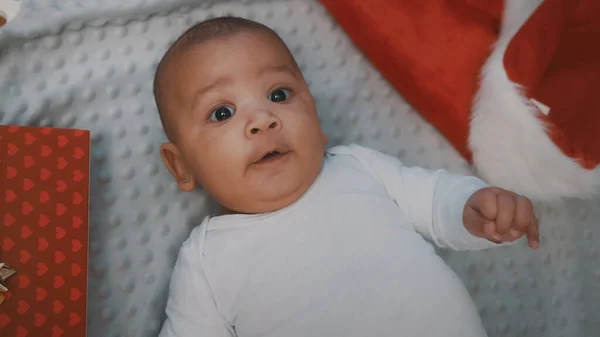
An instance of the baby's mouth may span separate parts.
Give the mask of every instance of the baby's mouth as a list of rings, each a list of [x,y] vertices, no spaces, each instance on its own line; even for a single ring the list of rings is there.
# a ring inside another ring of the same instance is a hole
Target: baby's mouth
[[[275,157],[281,154],[280,153],[279,151],[273,151],[264,155],[262,159],[261,157],[261,161],[263,160],[267,160],[267,159]]]
[[[263,164],[275,161],[281,158],[286,155],[289,151],[287,151],[273,150],[263,155],[259,160],[254,163],[257,164]]]

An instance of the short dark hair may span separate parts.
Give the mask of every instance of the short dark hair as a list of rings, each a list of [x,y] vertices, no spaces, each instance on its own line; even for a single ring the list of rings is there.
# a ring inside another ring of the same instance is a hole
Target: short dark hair
[[[166,106],[164,82],[169,63],[178,55],[192,47],[205,42],[229,36],[236,33],[246,31],[261,31],[266,33],[275,37],[285,45],[283,41],[275,31],[263,24],[244,18],[232,16],[223,16],[212,18],[198,23],[188,29],[170,46],[158,64],[154,79],[153,87],[153,91],[160,119],[167,138],[172,142],[174,134],[165,117],[167,108]]]

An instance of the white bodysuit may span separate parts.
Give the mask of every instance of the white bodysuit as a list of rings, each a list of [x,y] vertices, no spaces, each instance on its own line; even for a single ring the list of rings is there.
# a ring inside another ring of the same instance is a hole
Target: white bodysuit
[[[447,172],[404,167],[396,158],[356,145],[334,147],[328,150],[321,173],[309,190],[296,203],[273,213],[254,215],[229,215],[208,217],[194,230],[182,247],[172,275],[165,322],[159,337],[364,337],[368,336],[429,337],[480,337],[486,335],[476,308],[461,281],[435,252],[431,243],[457,250],[476,250],[497,246],[490,241],[472,236],[464,227],[462,220],[464,205],[473,192],[487,186],[477,178],[452,175]]]

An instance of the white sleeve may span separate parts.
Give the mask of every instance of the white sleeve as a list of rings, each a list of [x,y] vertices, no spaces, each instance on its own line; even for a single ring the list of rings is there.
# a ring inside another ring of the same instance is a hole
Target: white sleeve
[[[234,330],[225,320],[223,316],[219,311],[208,279],[202,266],[201,255],[201,250],[196,240],[189,238],[182,246],[171,277],[169,293],[166,309],[167,318],[158,337],[231,337],[235,336]]]
[[[396,158],[377,151],[356,145],[350,145],[349,149],[382,184],[389,195],[409,218],[418,233],[441,248],[449,248],[455,250],[480,250],[492,247],[501,246],[486,239],[477,237],[468,232],[463,223],[463,211],[469,197],[478,190],[489,186],[481,180],[475,177],[455,175],[443,170],[433,171],[418,167],[406,167]]]

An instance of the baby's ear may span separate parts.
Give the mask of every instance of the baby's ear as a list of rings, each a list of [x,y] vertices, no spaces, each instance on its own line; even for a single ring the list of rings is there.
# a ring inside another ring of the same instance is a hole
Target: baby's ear
[[[186,166],[184,159],[176,145],[169,142],[161,144],[160,152],[164,163],[167,168],[176,181],[180,190],[187,192],[194,190],[195,186],[195,180],[193,176]]]

